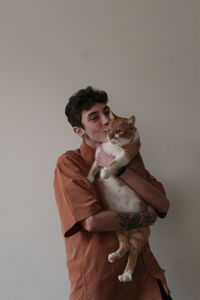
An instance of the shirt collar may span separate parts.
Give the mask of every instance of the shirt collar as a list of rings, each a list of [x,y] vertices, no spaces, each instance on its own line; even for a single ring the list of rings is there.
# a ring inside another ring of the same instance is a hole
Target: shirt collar
[[[89,167],[91,167],[94,161],[95,157],[95,149],[91,148],[85,141],[83,141],[80,147],[80,152],[81,156],[86,163],[87,163]]]

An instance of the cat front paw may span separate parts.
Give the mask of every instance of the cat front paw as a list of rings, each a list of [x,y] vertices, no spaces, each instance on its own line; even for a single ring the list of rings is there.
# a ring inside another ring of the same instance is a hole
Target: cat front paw
[[[101,178],[107,178],[111,175],[111,171],[107,168],[103,168],[100,173]]]
[[[95,178],[92,174],[88,174],[87,179],[92,183],[93,183]]]

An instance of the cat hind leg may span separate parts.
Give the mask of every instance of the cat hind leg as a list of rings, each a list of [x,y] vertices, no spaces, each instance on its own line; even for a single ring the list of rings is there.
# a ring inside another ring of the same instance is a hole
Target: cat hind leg
[[[128,282],[132,281],[132,275],[134,271],[136,265],[137,259],[137,252],[133,251],[133,249],[129,252],[128,261],[126,267],[123,273],[124,274],[119,275],[118,278],[120,282]]]
[[[126,267],[122,275],[119,275],[118,278],[120,282],[127,282],[132,280],[132,275],[134,271],[136,265],[137,259],[138,256],[148,239],[149,229],[147,228],[140,228],[142,229],[134,230],[130,233],[129,238],[130,247],[128,259]]]
[[[108,255],[108,261],[112,263],[113,262],[118,259],[119,259],[125,255],[129,250],[130,246],[129,247],[128,237],[125,231],[123,232],[119,231],[118,230],[117,235],[119,242],[119,249],[116,251]]]

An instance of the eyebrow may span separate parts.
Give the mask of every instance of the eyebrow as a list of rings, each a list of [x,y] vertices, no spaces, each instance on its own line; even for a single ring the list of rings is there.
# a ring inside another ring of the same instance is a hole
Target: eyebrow
[[[90,113],[89,113],[87,117],[88,118],[93,115],[98,113],[98,111],[94,111]],[[109,108],[110,109],[108,105],[106,105],[103,109],[103,111]]]

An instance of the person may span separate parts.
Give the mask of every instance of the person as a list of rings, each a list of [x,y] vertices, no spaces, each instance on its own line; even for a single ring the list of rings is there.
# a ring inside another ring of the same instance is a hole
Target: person
[[[114,211],[105,209],[101,190],[96,179],[92,185],[86,178],[95,158],[95,151],[96,147],[107,140],[106,131],[109,124],[109,109],[107,92],[89,87],[80,90],[71,96],[66,106],[65,113],[75,133],[79,135],[83,140],[79,148],[75,150],[69,150],[60,156],[57,161],[54,176],[54,187],[57,206],[61,222],[61,229],[65,240],[68,274],[71,285],[70,300],[123,300],[150,300],[171,299],[164,272],[153,255],[148,243],[138,257],[136,266],[133,275],[133,281],[124,283],[118,281],[118,275],[124,271],[127,260],[127,255],[112,263],[108,262],[108,254],[118,249],[118,241],[115,231],[154,225],[157,215],[162,218],[166,216],[169,207],[169,203],[162,184],[146,170],[149,180],[146,181],[127,167],[122,173],[116,175],[140,195],[152,208],[149,212],[143,213],[130,212],[118,214]],[[98,157],[98,165],[105,166],[112,158],[101,151]]]

